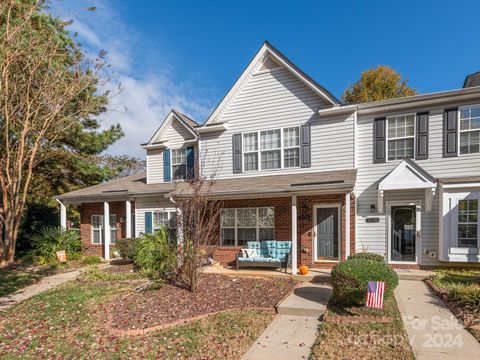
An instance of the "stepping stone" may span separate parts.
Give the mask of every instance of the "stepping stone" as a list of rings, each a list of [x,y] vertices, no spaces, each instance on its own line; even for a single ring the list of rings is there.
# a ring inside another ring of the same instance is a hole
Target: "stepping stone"
[[[281,303],[277,306],[277,313],[280,315],[309,316],[318,318],[325,313],[327,304],[332,292],[331,287],[325,284],[303,283],[297,288]]]

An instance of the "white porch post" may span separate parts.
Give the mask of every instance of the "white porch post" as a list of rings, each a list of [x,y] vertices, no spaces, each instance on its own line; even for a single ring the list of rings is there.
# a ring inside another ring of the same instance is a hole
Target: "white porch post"
[[[351,193],[347,191],[345,198],[345,259],[346,257],[347,259],[350,254],[350,209],[351,203],[350,201],[351,197]]]
[[[297,197],[296,195],[292,195],[292,203],[291,208],[292,206],[291,216],[292,214],[291,223],[291,232],[292,230],[291,238],[292,244],[291,248],[292,256],[292,273],[293,275],[297,275],[297,224]]]
[[[128,238],[132,237],[131,232],[132,227],[131,226],[131,202],[130,200],[126,200],[125,204],[126,208],[125,210],[126,216],[125,214],[126,220],[126,237]]]
[[[66,205],[60,201],[58,199],[57,201],[59,202],[60,206],[60,227],[64,230],[66,230],[66,219],[67,221],[66,212]]]
[[[110,233],[109,214],[110,216],[109,207],[109,203],[105,201],[104,204],[104,254],[105,252],[104,257],[105,261],[110,259]]]

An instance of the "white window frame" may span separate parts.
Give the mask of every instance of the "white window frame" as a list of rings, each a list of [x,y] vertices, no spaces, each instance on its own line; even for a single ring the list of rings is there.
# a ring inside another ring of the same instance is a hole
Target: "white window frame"
[[[176,214],[176,210],[154,210],[152,213],[152,232],[158,231],[158,230],[163,226],[156,223],[155,218],[157,214],[167,214],[167,222],[171,223],[170,222],[172,219]],[[174,226],[166,226],[171,229],[173,229],[172,230],[177,228],[176,224],[176,222]]]
[[[96,245],[100,245],[104,244],[105,239],[104,234],[105,227],[104,220],[104,215],[100,214],[95,214],[91,215],[91,244]],[[116,243],[117,235],[117,218],[116,214],[109,214],[110,218],[110,241],[111,245]],[[94,235],[93,235],[95,231],[100,231],[100,242],[94,242]],[[92,225],[94,224],[93,219],[95,217],[99,217],[100,221],[99,220],[100,225],[99,228],[96,228]],[[111,219],[113,216],[115,220],[112,223]],[[112,236],[112,232],[114,232],[116,236]]]
[[[187,165],[187,151],[186,147],[182,147],[180,148],[170,149],[170,169],[171,177],[172,181],[179,181],[186,180],[187,176],[187,170],[188,172]],[[175,179],[174,176],[174,172],[173,170],[174,166],[179,166],[184,164],[185,168],[185,177],[184,177],[180,179]],[[182,149],[185,154],[185,162],[183,163],[173,163],[173,157],[174,159],[173,153],[174,151],[178,151]]]
[[[466,249],[478,249],[480,246],[480,212],[478,207],[480,204],[480,199],[474,198],[467,198],[463,199],[458,199],[457,201],[456,226],[456,244],[457,248]],[[477,226],[477,243],[475,247],[472,247],[460,246],[460,238],[458,237],[459,233],[459,226],[462,225],[471,225],[474,224]],[[460,222],[459,219],[459,205],[460,201],[477,201],[477,221],[476,223],[470,222]]]
[[[411,158],[411,159],[415,159],[416,149],[416,136],[417,131],[416,127],[417,121],[417,117],[415,113],[407,113],[403,114],[399,114],[388,116],[386,118],[386,132],[385,130],[386,136],[386,161],[389,162],[403,160],[401,159],[389,159],[389,141],[408,139],[413,139],[413,154]],[[389,137],[389,126],[388,128],[389,119],[394,118],[405,116],[405,117],[413,115],[414,122],[413,125],[414,129],[414,133],[413,136],[398,137],[392,138]]]
[[[480,150],[479,148],[479,152],[469,153],[471,152],[462,154],[461,151],[461,134],[463,133],[476,132],[480,132],[480,129],[476,129],[472,130],[473,129],[465,130],[461,130],[461,121],[460,117],[461,111],[462,110],[470,108],[480,107],[480,104],[475,104],[473,105],[469,105],[463,106],[458,108],[457,117],[457,124],[458,132],[457,136],[458,152],[458,156],[465,156],[476,155],[480,154]]]
[[[256,240],[254,241],[259,241],[260,233],[260,229],[273,229],[274,235],[275,235],[275,206],[265,206],[261,207],[256,207],[234,208],[222,208],[221,211],[228,210],[234,210],[234,227],[229,226],[224,228],[230,229],[234,229],[235,238],[234,245],[223,245],[223,229],[224,229],[220,215],[220,242],[221,246],[228,247],[238,247],[238,229],[245,228],[252,228],[254,227],[242,227],[238,226],[238,210],[242,210],[255,209],[256,211]],[[259,216],[260,209],[273,209],[273,226],[265,226],[259,227],[259,221],[260,217]]]
[[[300,125],[294,126],[289,126],[277,128],[272,128],[255,131],[247,131],[241,133],[242,139],[242,173],[251,173],[261,171],[261,172],[276,171],[284,169],[293,169],[300,168]],[[265,150],[261,150],[261,133],[269,131],[275,131],[280,129],[280,148],[271,149]],[[267,151],[276,151],[280,150],[280,167],[273,169],[261,169],[261,153]],[[284,160],[284,153],[285,149],[293,149],[298,147],[299,151],[299,165],[292,167],[285,167]],[[297,128],[299,136],[299,141],[298,146],[294,146],[284,147],[284,129]],[[257,151],[244,151],[244,135],[255,133],[257,134]],[[252,153],[257,152],[257,170],[245,170],[245,154]]]

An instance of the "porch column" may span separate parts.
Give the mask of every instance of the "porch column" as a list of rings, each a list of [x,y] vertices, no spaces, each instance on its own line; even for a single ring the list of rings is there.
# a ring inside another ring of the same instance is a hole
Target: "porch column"
[[[297,275],[297,254],[298,256],[297,249],[297,197],[296,195],[292,195],[291,216],[292,216],[291,221],[291,232],[292,230],[291,238],[292,244],[291,248],[292,256],[292,275]]]
[[[60,201],[58,199],[57,201],[59,202],[60,206],[60,225],[61,229],[66,230],[66,219],[67,221],[66,212],[66,205]]]
[[[351,203],[350,201],[351,197],[351,193],[347,191],[345,198],[345,259],[346,257],[347,259],[350,254],[350,209]]]
[[[109,208],[109,204],[108,202],[104,202],[104,252],[104,259],[109,261],[110,257],[110,233],[109,214],[110,216]]]
[[[126,237],[128,238],[132,237],[131,230],[131,202],[130,200],[126,200],[125,204],[126,208],[125,210],[126,216],[125,214],[126,220]]]

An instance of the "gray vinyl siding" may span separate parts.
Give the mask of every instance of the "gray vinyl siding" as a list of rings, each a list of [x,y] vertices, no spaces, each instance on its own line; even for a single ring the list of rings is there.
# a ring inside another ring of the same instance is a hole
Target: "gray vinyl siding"
[[[317,110],[328,105],[323,99],[286,69],[279,69],[274,71],[261,73],[248,77],[238,92],[218,117],[216,121],[227,122],[227,130],[221,133],[201,135],[203,161],[202,170],[203,175],[209,175],[216,172],[217,178],[225,178],[311,171],[323,171],[353,168],[353,116],[334,117],[330,118],[319,117]],[[296,168],[251,172],[245,172],[238,174],[233,174],[232,134],[302,125],[307,123],[311,124],[311,151],[312,159],[311,168],[304,169]]]
[[[185,141],[193,138],[192,133],[182,124],[177,120],[172,120],[165,128],[161,137],[154,140],[155,141],[168,141],[168,149],[176,149],[185,146]],[[158,149],[156,150],[147,150],[147,182],[151,184],[164,182],[163,157],[163,150]],[[198,151],[195,145],[195,153],[196,159]]]
[[[364,248],[383,255],[386,251],[387,239],[385,214],[375,214],[370,212],[370,205],[377,204],[377,187],[380,179],[389,173],[401,160],[390,161],[380,164],[373,164],[373,122],[376,117],[394,115],[393,113],[358,116],[358,162],[357,185],[357,252]],[[480,176],[480,154],[463,155],[458,157],[443,158],[443,114],[444,108],[452,108],[451,103],[444,107],[431,109],[425,108],[401,113],[411,113],[430,111],[429,124],[429,158],[425,160],[416,160],[417,164],[436,178],[445,177],[468,176]],[[385,191],[384,196],[386,201],[391,200],[394,195],[396,200],[422,200],[422,208],[421,265],[438,265],[442,263],[423,254],[423,249],[435,251],[438,257],[439,215],[439,201],[438,190],[434,198],[431,212],[425,212],[423,191],[397,192]],[[380,223],[368,223],[364,220],[368,217],[380,217]],[[460,106],[469,104],[456,104]]]
[[[145,212],[150,211],[174,211],[175,207],[173,203],[162,195],[159,195],[154,197],[137,198],[135,201],[135,213],[136,225],[135,229],[137,238],[141,233],[145,233]]]

